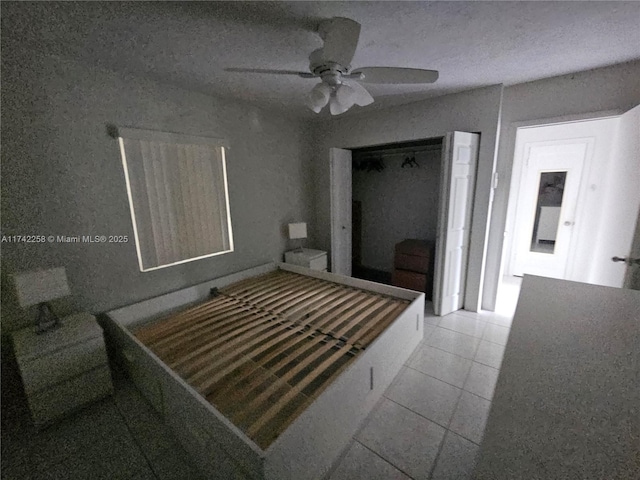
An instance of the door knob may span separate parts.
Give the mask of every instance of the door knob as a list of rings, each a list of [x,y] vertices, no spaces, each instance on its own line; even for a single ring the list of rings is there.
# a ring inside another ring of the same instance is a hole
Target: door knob
[[[571,226],[575,224],[575,222],[567,221],[565,221],[564,224],[566,226]]]
[[[611,258],[613,262],[624,262],[627,266],[640,265],[640,258],[633,258],[619,257],[615,256]]]

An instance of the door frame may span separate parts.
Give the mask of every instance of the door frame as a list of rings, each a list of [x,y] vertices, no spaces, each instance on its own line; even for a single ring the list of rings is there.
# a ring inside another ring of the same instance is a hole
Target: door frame
[[[329,161],[329,183],[330,209],[329,216],[331,227],[331,234],[330,243],[333,251],[335,243],[334,230],[333,226],[335,213],[336,184],[332,170],[333,164],[331,154],[331,149],[334,148],[352,151],[356,149],[379,146],[388,144],[389,142],[379,144],[355,146],[339,146],[341,147],[331,146],[326,149],[326,157]],[[442,155],[444,155],[446,140],[448,135],[455,131],[450,131],[441,136],[436,136],[417,139],[399,140],[391,143],[398,143],[420,141],[434,139],[442,139]],[[466,294],[469,290],[469,277],[465,272],[464,287],[465,295],[464,295],[462,308],[464,309],[467,301]],[[475,192],[479,167],[479,158],[476,158],[476,166],[474,174],[474,192],[471,198],[472,203],[475,199]],[[476,213],[472,205],[470,214],[471,218],[470,222],[473,223],[473,218]],[[477,155],[479,155],[479,151],[481,139],[481,132],[466,132],[470,133],[480,134]],[[465,271],[468,273],[468,251],[467,254],[467,263]],[[349,204],[351,204],[353,197],[351,191],[351,196]],[[331,257],[333,258],[334,254],[332,250]],[[436,288],[434,284],[434,296]],[[480,288],[483,288],[481,283]]]
[[[496,285],[492,285],[495,292],[493,303],[495,305],[498,288],[503,275],[512,275],[513,267],[513,245],[515,236],[513,232],[515,223],[519,185],[523,173],[524,161],[524,156],[518,156],[516,149],[518,130],[526,128],[541,127],[586,121],[599,120],[618,117],[625,112],[621,109],[608,110],[536,119],[514,122],[510,123],[504,139],[512,153],[512,160],[510,176],[507,180],[509,187],[507,209],[504,230],[504,239],[502,244],[501,259],[499,269],[499,275],[493,279]]]
[[[469,132],[454,131],[447,133],[444,138],[440,166],[440,186],[438,202],[438,220],[437,224],[433,295],[434,313],[439,316],[448,314],[464,308],[468,281],[468,275],[470,234],[473,216],[473,203],[475,196],[481,134]],[[447,271],[452,261],[448,256],[452,241],[449,237],[452,231],[452,220],[455,216],[455,209],[450,208],[455,205],[456,193],[452,186],[452,180],[463,178],[455,175],[461,164],[456,161],[460,159],[459,153],[454,150],[456,137],[456,133],[470,135],[469,144],[458,144],[458,149],[465,146],[470,152],[469,170],[470,170],[469,180],[466,190],[468,195],[465,204],[465,214],[462,243],[463,249],[460,271],[460,294],[451,310],[451,304],[447,304],[447,299],[455,298],[446,294],[445,286],[448,282],[451,288],[452,272]]]
[[[351,242],[352,228],[352,201],[353,197],[352,186],[352,167],[353,163],[352,149],[336,147],[329,147],[330,179],[330,212],[331,250],[330,254],[331,262],[330,271],[336,273],[348,276],[352,276],[352,246]],[[341,243],[338,235],[343,230],[347,230],[349,241],[349,251],[347,252],[349,259],[346,265],[340,265],[340,269],[335,269],[338,264],[337,250],[336,246]],[[339,183],[348,185],[348,212],[339,212],[337,204],[339,204],[340,194],[335,187]],[[348,172],[348,180],[346,183],[344,176],[336,176],[337,162],[349,162],[344,167],[345,171]],[[348,160],[335,157],[332,152],[336,150],[348,152]],[[349,225],[347,227],[338,225],[343,222]]]
[[[573,223],[580,225],[580,221],[584,214],[580,207],[582,188],[586,179],[588,179],[593,163],[594,143],[593,139],[577,137],[573,139],[559,140],[550,140],[535,142],[535,145],[544,147],[556,144],[564,145],[572,141],[585,145],[583,163],[580,168],[580,174],[577,183],[571,183],[576,186],[571,199],[567,196],[571,188],[566,188],[563,195],[560,222],[567,217],[566,208],[573,203],[574,209],[570,212]],[[531,165],[525,164],[531,152],[531,145],[528,141],[515,154],[521,161],[521,174],[518,185],[514,208],[516,213],[522,215],[530,205],[531,199],[531,190],[527,191],[527,180],[533,180],[529,176]],[[515,228],[523,225],[523,221],[515,215],[511,240],[511,256],[509,264],[509,272],[513,275],[523,248],[531,243],[531,233],[527,230]],[[563,277],[570,277],[572,273],[572,267],[575,261],[575,247],[578,240],[577,232],[572,227],[568,244],[564,244],[567,252],[563,270]],[[563,171],[572,169],[565,166],[559,166],[556,164],[545,171],[552,168]],[[540,184],[528,186],[537,189]],[[540,260],[541,264],[545,265],[545,260]],[[525,222],[530,225],[530,218]],[[518,147],[518,140],[515,145]]]

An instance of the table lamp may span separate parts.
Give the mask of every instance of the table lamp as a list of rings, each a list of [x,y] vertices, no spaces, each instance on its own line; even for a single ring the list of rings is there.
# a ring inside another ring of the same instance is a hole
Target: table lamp
[[[307,238],[307,227],[306,223],[303,222],[299,223],[289,223],[288,226],[289,232],[289,236],[290,240],[303,239]],[[303,248],[300,246],[294,249],[297,252],[303,252]]]
[[[61,323],[58,317],[53,311],[48,302],[71,294],[67,281],[66,273],[64,267],[60,267],[52,269],[14,274],[14,278],[19,304],[24,308],[38,304],[38,315],[36,321],[36,333],[40,334],[56,328],[61,327]]]

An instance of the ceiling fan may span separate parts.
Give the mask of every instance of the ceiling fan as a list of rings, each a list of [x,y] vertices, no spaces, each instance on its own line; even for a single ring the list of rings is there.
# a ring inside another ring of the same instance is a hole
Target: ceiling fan
[[[361,25],[353,20],[341,17],[334,17],[320,23],[318,32],[324,43],[322,48],[313,51],[309,57],[310,63],[308,72],[285,70],[242,68],[226,68],[225,71],[234,72],[294,75],[304,78],[320,78],[321,82],[314,87],[307,96],[305,104],[317,114],[328,104],[332,116],[344,113],[354,105],[365,106],[370,104],[375,100],[359,82],[377,84],[425,84],[435,82],[438,78],[438,72],[434,70],[392,67],[363,67],[352,70],[350,65],[356,50],[360,34]]]

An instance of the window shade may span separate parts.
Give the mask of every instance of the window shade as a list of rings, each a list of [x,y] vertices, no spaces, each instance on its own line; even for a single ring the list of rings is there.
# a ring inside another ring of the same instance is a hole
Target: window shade
[[[119,129],[119,139],[128,192],[139,263],[141,272],[233,251],[233,243],[228,201],[224,142],[216,139],[134,129]]]

